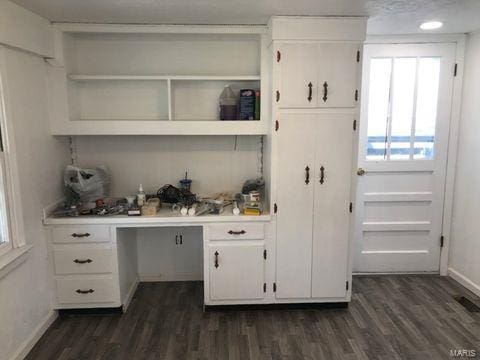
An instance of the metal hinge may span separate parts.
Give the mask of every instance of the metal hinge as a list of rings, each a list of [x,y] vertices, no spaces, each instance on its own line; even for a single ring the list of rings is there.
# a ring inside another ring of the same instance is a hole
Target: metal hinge
[[[444,246],[444,238],[443,234],[440,238],[440,247],[443,248]]]
[[[349,283],[350,282],[346,281],[346,289],[348,292],[349,288]]]
[[[277,119],[275,122],[275,131],[278,131],[279,127],[279,122]]]
[[[349,212],[352,213],[353,211],[353,204],[354,203],[350,202],[349,207]]]
[[[274,213],[276,214],[278,210],[278,207],[276,203],[274,205]]]
[[[266,293],[267,285],[265,282],[263,285],[263,292]]]
[[[277,288],[275,281],[273,284],[273,292],[276,292]]]
[[[277,89],[276,94],[276,102],[279,102],[280,98],[280,93]]]
[[[358,90],[355,90],[355,101],[358,101]]]
[[[356,118],[353,122],[353,130],[356,131],[357,127],[357,122]]]
[[[266,261],[267,257],[267,252],[266,248],[263,252],[263,257]]]
[[[456,63],[454,67],[454,77],[458,76],[457,75],[458,68],[458,64]]]
[[[278,50],[277,49],[276,60],[278,62],[280,62],[281,58],[281,52]]]
[[[360,62],[360,51],[357,51],[356,59],[357,63]]]

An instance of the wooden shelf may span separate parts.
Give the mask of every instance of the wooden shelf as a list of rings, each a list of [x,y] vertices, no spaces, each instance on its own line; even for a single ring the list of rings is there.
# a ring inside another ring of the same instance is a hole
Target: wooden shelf
[[[255,120],[241,121],[226,121],[214,120],[210,121],[200,120],[174,120],[170,121],[166,120],[117,120],[113,119],[109,120],[91,120],[73,119],[68,122],[68,126],[59,128],[52,128],[52,135],[267,135],[268,129],[264,121]],[[111,126],[113,122],[116,126]]]
[[[228,76],[222,75],[216,76],[201,75],[197,76],[183,75],[122,75],[87,75],[71,74],[67,76],[70,80],[81,81],[108,80],[120,80],[143,81],[169,81],[167,80],[176,81],[260,81],[260,75],[239,75]]]

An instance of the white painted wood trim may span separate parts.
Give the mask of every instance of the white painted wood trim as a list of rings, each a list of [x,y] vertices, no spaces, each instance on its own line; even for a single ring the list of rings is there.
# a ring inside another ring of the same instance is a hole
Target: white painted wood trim
[[[125,297],[125,299],[122,299],[122,303],[123,303],[122,307],[123,313],[125,313],[130,305],[134,295],[138,287],[139,283],[139,279],[137,277],[136,281],[133,282]]]
[[[194,34],[263,34],[267,32],[267,27],[264,25],[181,25],[151,25],[113,24],[97,24],[75,23],[63,23],[59,22],[52,25],[64,32],[89,33],[160,33],[179,34],[183,33]]]
[[[411,44],[434,43],[458,43],[464,41],[466,35],[462,34],[411,34],[407,35],[367,35],[365,42],[365,44]]]
[[[445,189],[444,205],[443,224],[444,247],[441,252],[440,259],[440,274],[446,277],[448,270],[448,261],[450,249],[451,228],[453,213],[453,208],[456,167],[458,147],[459,127],[461,118],[462,104],[462,97],[464,70],[465,47],[466,37],[462,36],[457,43],[456,50],[457,75],[454,79],[449,137],[448,144],[447,163]]]
[[[23,245],[23,246],[10,250],[6,253],[0,257],[0,279],[7,275],[10,272],[23,263],[27,260],[29,251],[33,248],[33,245]]]
[[[477,284],[459,272],[451,268],[448,268],[447,275],[478,296],[480,296],[480,284]]]
[[[59,314],[55,311],[51,310],[41,321],[37,327],[34,330],[31,335],[19,348],[15,353],[12,358],[16,360],[21,360],[25,358],[34,346],[46,331],[53,323],[57,318]]]
[[[67,77],[72,80],[83,81],[92,80],[129,80],[136,81],[140,80],[144,81],[149,80],[156,81],[160,80],[183,81],[256,81],[261,79],[260,75],[236,75],[226,76],[222,75],[218,76],[217,75],[207,76],[183,75],[91,75],[71,74]]]

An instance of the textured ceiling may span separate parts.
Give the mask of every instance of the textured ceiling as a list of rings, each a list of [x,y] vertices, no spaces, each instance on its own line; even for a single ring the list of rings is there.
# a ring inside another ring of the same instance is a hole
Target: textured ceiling
[[[428,20],[441,20],[446,24],[439,32],[447,33],[468,32],[480,29],[480,0],[12,0],[18,4],[36,13],[53,21],[62,22],[134,23],[168,24],[265,24],[271,15],[370,15],[368,33],[373,34],[404,34],[421,32],[418,28],[419,24]]]

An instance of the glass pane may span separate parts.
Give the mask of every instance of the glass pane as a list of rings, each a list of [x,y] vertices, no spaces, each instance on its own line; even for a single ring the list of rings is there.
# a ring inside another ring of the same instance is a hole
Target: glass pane
[[[410,143],[412,128],[413,111],[414,103],[417,58],[396,58],[394,62],[393,87],[392,92],[393,97],[392,102],[392,114],[390,154],[390,159],[395,160],[406,160],[410,159]]]
[[[417,92],[416,118],[415,127],[414,159],[432,159],[434,155],[434,142],[437,111],[439,85],[440,63],[440,58],[421,58],[419,62],[418,87]]]
[[[370,76],[370,82],[368,111],[367,152],[367,160],[382,160],[386,159],[387,137],[387,124],[389,107],[390,87],[390,82],[392,62],[392,58],[371,59]]]

